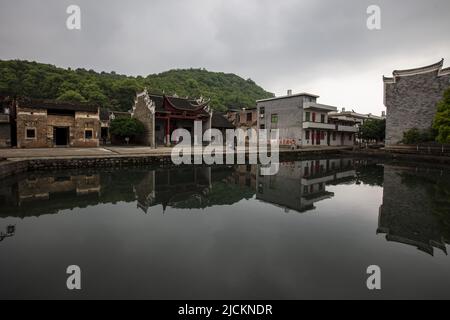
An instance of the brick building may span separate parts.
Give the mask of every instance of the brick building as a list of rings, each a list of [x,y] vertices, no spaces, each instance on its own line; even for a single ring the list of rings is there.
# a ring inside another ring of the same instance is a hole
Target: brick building
[[[11,136],[12,128],[12,100],[8,97],[4,96],[0,96],[0,148],[11,147],[12,143],[12,134]]]
[[[19,148],[71,147],[99,147],[100,126],[99,107],[97,106],[83,103],[72,103],[21,98],[15,101],[17,146]]]
[[[252,129],[257,130],[258,114],[257,109],[255,108],[253,109],[240,109],[230,110],[227,114],[227,119],[237,128],[245,130]]]
[[[414,128],[422,130],[430,129],[437,111],[437,103],[442,99],[444,91],[450,87],[450,68],[442,69],[444,60],[429,66],[408,70],[394,71],[392,78],[384,77],[384,103],[387,109],[386,136],[386,145],[394,145],[400,143],[403,138],[404,132]]]

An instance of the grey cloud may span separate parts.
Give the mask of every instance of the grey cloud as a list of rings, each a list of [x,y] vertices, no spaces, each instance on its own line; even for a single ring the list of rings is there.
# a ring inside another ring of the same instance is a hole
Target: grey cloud
[[[446,0],[346,0],[338,1],[326,0],[282,1],[260,0],[161,0],[97,1],[79,0],[60,0],[14,1],[0,0],[0,59],[20,58],[50,63],[60,66],[92,68],[99,71],[116,71],[121,73],[145,75],[174,68],[201,67],[216,71],[234,72],[244,77],[250,77],[268,90],[281,94],[288,88],[314,90],[330,103],[358,106],[362,112],[378,112],[382,110],[381,76],[397,68],[408,68],[446,58],[450,66],[450,44],[448,40],[450,2]],[[82,10],[82,31],[70,31],[65,28],[66,9],[69,4],[79,4]],[[373,3],[382,8],[382,31],[371,31],[366,28],[366,8]],[[354,95],[354,84],[358,85],[359,95]]]

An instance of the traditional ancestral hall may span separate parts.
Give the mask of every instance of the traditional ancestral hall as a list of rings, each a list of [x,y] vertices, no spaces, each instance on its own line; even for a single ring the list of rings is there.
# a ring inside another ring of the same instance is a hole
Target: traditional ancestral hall
[[[356,122],[350,119],[341,119],[337,117],[330,116],[330,113],[337,111],[337,107],[316,103],[319,96],[307,93],[293,94],[290,89],[286,96],[267,99],[257,101],[258,119],[258,130],[263,129],[271,130],[274,129],[279,129],[279,142],[280,146],[287,146],[293,148],[298,148],[308,146],[351,146],[355,144],[355,136],[357,132]]]
[[[98,106],[84,103],[72,103],[47,100],[41,100],[25,98],[20,98],[15,100],[14,107],[16,115],[16,126],[17,148],[24,148],[66,147],[99,147],[100,122]]]
[[[224,116],[218,113],[214,114],[209,105],[209,101],[202,98],[198,99],[181,98],[176,96],[158,95],[149,94],[147,90],[137,95],[131,116],[142,122],[145,127],[145,132],[139,139],[139,143],[153,147],[172,145],[180,141],[173,141],[172,133],[177,129],[182,128],[190,132],[192,137],[194,137],[194,122],[198,121],[202,122],[203,134],[207,129],[216,128],[222,130],[233,128],[232,126]]]
[[[395,145],[402,141],[404,133],[409,130],[415,128],[423,130],[430,129],[437,111],[437,104],[442,98],[445,90],[450,87],[450,68],[443,69],[443,58],[440,62],[426,67],[408,70],[394,71],[392,78],[383,77],[384,85],[384,103],[387,109],[386,138],[386,146]]]

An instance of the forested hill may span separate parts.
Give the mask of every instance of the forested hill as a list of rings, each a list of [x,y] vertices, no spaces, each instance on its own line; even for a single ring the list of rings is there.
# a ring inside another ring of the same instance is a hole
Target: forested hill
[[[86,101],[100,104],[113,110],[125,111],[130,109],[134,101],[135,93],[147,87],[150,93],[183,96],[211,98],[211,105],[214,109],[224,111],[232,107],[255,107],[255,100],[273,97],[271,93],[267,92],[250,79],[246,80],[234,74],[217,73],[201,69],[173,70],[159,74],[150,75],[146,77],[133,77],[117,74],[113,72],[107,73],[103,72],[99,73],[92,70],[78,69],[74,70],[59,68],[52,65],[16,60],[6,61],[0,60],[0,94],[5,94],[47,99],[57,99],[63,101]]]

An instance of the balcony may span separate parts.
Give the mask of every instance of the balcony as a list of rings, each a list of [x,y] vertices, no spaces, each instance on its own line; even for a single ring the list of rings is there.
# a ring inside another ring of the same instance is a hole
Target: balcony
[[[332,124],[317,122],[310,122],[306,121],[308,122],[303,122],[303,129],[315,129],[330,130],[334,130],[336,129],[336,125]]]
[[[348,126],[338,125],[337,127],[337,131],[340,132],[347,132],[356,133],[358,132],[358,128],[355,126]]]
[[[309,109],[320,110],[318,111],[334,112],[332,111],[336,112],[337,111],[337,107],[326,105],[316,103],[312,102],[307,102],[305,103],[304,104],[304,108],[305,110]]]
[[[8,123],[10,122],[10,118],[8,114],[0,114],[0,123]]]

